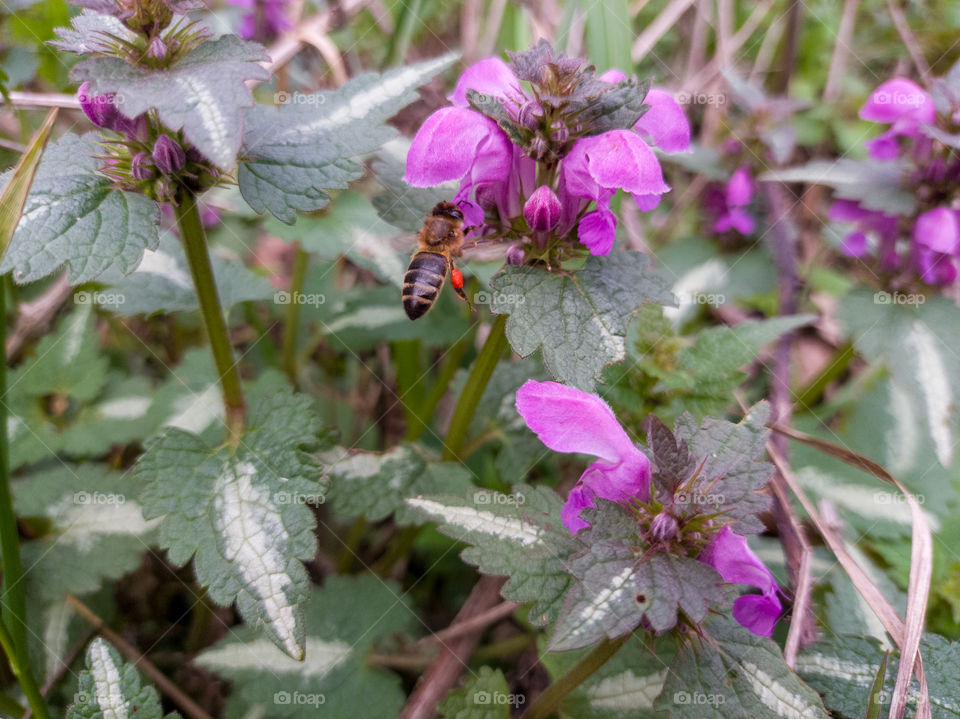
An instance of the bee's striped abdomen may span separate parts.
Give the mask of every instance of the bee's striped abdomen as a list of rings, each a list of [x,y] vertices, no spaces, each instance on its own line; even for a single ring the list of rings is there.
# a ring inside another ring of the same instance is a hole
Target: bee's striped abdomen
[[[415,320],[427,313],[435,302],[443,285],[447,269],[448,259],[444,254],[425,251],[419,251],[414,254],[404,278],[402,290],[402,300],[404,309],[411,320]]]

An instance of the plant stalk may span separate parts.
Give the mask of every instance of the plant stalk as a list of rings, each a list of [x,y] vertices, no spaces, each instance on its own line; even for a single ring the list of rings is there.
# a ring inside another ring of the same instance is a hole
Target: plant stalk
[[[454,413],[444,442],[443,459],[447,461],[458,461],[462,452],[469,427],[484,391],[508,343],[505,333],[507,315],[498,315],[484,344],[473,365]]]
[[[309,263],[309,253],[302,249],[301,245],[297,243],[294,259],[289,294],[290,300],[285,312],[282,346],[283,368],[292,383],[296,384],[298,367],[297,344],[301,306],[297,299],[298,295],[302,292]]]
[[[627,634],[614,640],[605,639],[587,656],[565,674],[552,684],[534,701],[520,719],[544,719],[554,714],[559,707],[562,700],[603,666],[609,659],[613,657],[631,635]]]
[[[224,315],[217,291],[204,233],[197,207],[196,196],[186,190],[182,194],[180,204],[174,207],[181,238],[197,294],[201,312],[210,342],[223,393],[228,434],[232,443],[236,445],[242,433],[246,414],[246,407],[242,387],[230,343]]]
[[[0,516],[0,566],[3,574],[0,643],[8,657],[11,668],[18,680],[34,716],[38,719],[49,719],[50,715],[29,664],[26,616],[26,599],[19,548],[19,537],[15,512],[13,506],[9,475],[9,438],[7,432],[6,359],[6,302],[5,291],[0,286],[0,430]]]

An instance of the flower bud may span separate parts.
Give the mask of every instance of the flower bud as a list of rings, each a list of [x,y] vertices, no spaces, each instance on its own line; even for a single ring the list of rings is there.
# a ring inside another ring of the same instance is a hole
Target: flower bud
[[[131,159],[131,174],[137,180],[148,180],[154,177],[154,170],[149,155],[143,151],[134,155]]]
[[[132,119],[127,118],[121,115],[118,118],[115,129],[129,138],[141,142],[145,142],[148,138],[149,131],[146,114],[142,114]]]
[[[161,174],[172,174],[177,172],[182,169],[186,161],[186,156],[183,148],[167,135],[162,134],[157,138],[152,151],[152,157],[157,168]]]
[[[538,134],[533,139],[527,149],[527,155],[533,159],[539,160],[546,156],[549,149],[546,140]]]
[[[113,95],[94,95],[89,91],[90,82],[84,82],[79,89],[78,96],[81,108],[90,121],[95,125],[112,131],[120,118],[120,114],[113,101]]]
[[[650,525],[650,530],[654,539],[658,541],[669,541],[676,537],[679,528],[676,519],[670,514],[665,512],[661,512],[654,517]]]
[[[550,132],[550,139],[554,142],[561,145],[569,139],[570,131],[564,122],[558,120],[551,125]]]
[[[522,247],[518,245],[512,245],[506,252],[506,264],[516,266],[522,265],[525,257],[525,253]]]
[[[523,210],[524,217],[529,227],[535,231],[548,231],[556,227],[560,220],[561,204],[554,191],[546,185],[541,185],[530,195],[525,204]]]
[[[163,60],[167,53],[167,46],[161,37],[158,35],[152,38],[149,44],[146,52],[147,56],[155,60],[159,61]]]
[[[520,109],[518,115],[518,120],[521,125],[529,129],[534,130],[538,127],[539,121],[543,114],[543,110],[539,103],[535,101],[527,101]]]

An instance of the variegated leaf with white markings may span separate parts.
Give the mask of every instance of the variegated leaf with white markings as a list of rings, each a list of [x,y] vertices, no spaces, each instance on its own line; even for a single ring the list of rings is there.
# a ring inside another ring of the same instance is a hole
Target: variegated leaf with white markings
[[[362,158],[396,135],[396,131],[383,123],[405,106],[417,99],[416,89],[450,66],[457,59],[452,53],[426,61],[394,69],[383,74],[369,73],[354,78],[337,90],[323,91],[279,107],[257,106],[248,111],[238,179],[241,193],[249,205],[258,212],[268,211],[289,225],[295,221],[297,211],[312,211],[324,207],[330,199],[326,190],[344,188],[362,175]]]
[[[79,62],[71,71],[71,78],[78,82],[90,80],[90,91],[99,94],[114,93],[122,100],[117,106],[124,115],[133,118],[155,107],[162,125],[173,130],[183,130],[186,139],[222,170],[229,171],[234,167],[244,131],[244,109],[253,105],[253,97],[246,81],[267,79],[269,75],[260,63],[267,59],[264,48],[258,44],[245,41],[234,35],[228,34],[198,45],[169,69],[159,71],[134,65],[115,57],[92,57]]]
[[[156,247],[158,240],[159,207],[145,196],[113,189],[111,179],[96,171],[100,161],[93,157],[102,152],[92,133],[82,137],[69,133],[49,145],[38,168],[23,214],[0,266],[0,273],[10,272],[17,283],[31,282],[53,274],[66,265],[71,284],[79,284],[95,279],[109,269],[125,274],[133,270],[140,261],[144,250]],[[0,187],[6,179],[0,176]]]
[[[222,605],[236,601],[241,614],[250,623],[264,625],[270,638],[293,658],[302,658],[304,649],[302,607],[309,593],[309,581],[302,562],[313,557],[316,549],[315,520],[307,503],[322,503],[326,485],[319,468],[300,447],[318,442],[319,424],[308,396],[294,396],[282,378],[270,373],[250,387],[248,426],[237,447],[223,446],[224,430],[221,424],[218,442],[170,427],[150,443],[135,472],[148,483],[144,495],[144,513],[148,518],[163,517],[159,543],[168,549],[172,560],[181,565],[193,558],[198,580],[207,587],[211,598]]]
[[[224,713],[226,717],[257,716],[287,719],[322,717],[326,719],[353,719],[357,717],[392,717],[398,715],[405,698],[397,675],[367,663],[367,655],[375,642],[398,633],[407,633],[418,625],[406,597],[397,585],[368,574],[354,577],[329,576],[321,588],[314,588],[305,612],[306,648],[304,661],[295,661],[280,651],[266,638],[247,628],[234,629],[222,641],[198,655],[196,663],[234,682],[231,696]]]
[[[953,463],[960,430],[960,320],[954,302],[944,297],[932,296],[917,304],[891,303],[889,293],[853,292],[841,306],[841,318],[852,334],[857,350],[872,361],[883,362],[890,369],[899,401],[904,406],[914,406],[912,412],[932,441],[934,454],[941,466],[948,467]]]
[[[143,683],[137,670],[133,665],[123,662],[119,654],[103,639],[98,637],[91,642],[86,651],[86,669],[80,674],[78,690],[67,713],[67,719],[161,719],[163,712],[158,693],[151,685]],[[179,715],[171,714],[166,719],[172,719]]]
[[[826,719],[828,715],[818,694],[803,682],[785,663],[780,648],[771,640],[754,634],[726,615],[713,615],[701,625],[708,636],[683,647],[670,665],[665,684],[655,704],[657,709],[669,712],[671,719],[727,719],[731,717],[806,719]]]
[[[475,565],[484,573],[510,577],[500,592],[504,597],[522,604],[533,602],[529,620],[540,627],[554,620],[572,579],[565,567],[566,559],[581,546],[561,522],[562,499],[552,490],[544,487],[533,488],[525,485],[515,485],[512,494],[508,495],[478,489],[465,498],[446,495],[408,498],[405,504],[425,519],[436,521],[441,532],[471,545],[460,554],[465,561]]]

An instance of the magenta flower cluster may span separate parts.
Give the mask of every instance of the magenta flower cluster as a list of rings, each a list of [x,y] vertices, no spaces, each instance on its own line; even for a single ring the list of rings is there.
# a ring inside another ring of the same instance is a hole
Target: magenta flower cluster
[[[628,127],[615,127],[598,132],[584,112],[573,110],[575,93],[587,86],[595,97],[629,82],[622,72],[612,70],[596,78],[583,60],[549,55],[540,69],[545,82],[526,72],[522,80],[510,65],[494,56],[466,68],[449,98],[452,104],[431,114],[416,134],[408,154],[405,180],[413,186],[426,187],[458,180],[460,189],[453,200],[463,208],[467,223],[482,235],[530,241],[541,251],[550,239],[578,241],[594,255],[608,255],[615,241],[618,219],[611,207],[611,200],[618,189],[630,194],[641,211],[654,209],[668,190],[654,147],[669,153],[686,150],[690,143],[690,127],[679,104],[664,90],[649,89],[643,102],[650,107]],[[505,116],[496,120],[484,110],[484,102],[501,105]],[[569,99],[548,84],[559,76],[572,78],[559,83],[571,91]],[[532,139],[522,140],[517,133],[507,132],[514,125]]]
[[[917,198],[918,210],[908,217],[864,207],[862,203],[843,199],[835,201],[829,212],[830,219],[853,224],[853,230],[844,237],[841,249],[849,257],[875,257],[883,270],[908,278],[917,274],[926,284],[943,285],[956,281],[960,258],[960,220],[955,189],[960,178],[960,166],[955,149],[937,142],[937,109],[932,95],[909,79],[895,78],[882,84],[872,93],[860,112],[860,118],[889,126],[884,132],[865,143],[870,157],[876,161],[904,163],[909,169],[908,188]],[[948,122],[958,123],[960,116],[954,114]],[[906,233],[910,241],[901,240]]]
[[[242,16],[240,26],[236,33],[246,39],[265,41],[273,38],[292,27],[288,12],[289,0],[227,0],[231,4],[247,10]]]
[[[596,458],[587,468],[569,494],[562,512],[562,519],[567,528],[575,534],[590,525],[580,515],[584,509],[595,506],[597,498],[626,505],[650,502],[652,469],[649,459],[632,441],[607,404],[597,395],[556,383],[530,380],[519,389],[516,396],[517,409],[529,427],[547,447],[557,452],[585,454]],[[704,546],[699,536],[697,558],[715,569],[726,582],[749,585],[760,589],[760,593],[741,596],[733,603],[733,616],[738,622],[758,635],[770,636],[782,610],[777,583],[771,573],[749,547],[746,540],[718,517],[714,526],[715,532]],[[677,539],[682,530],[676,517],[662,512],[648,519],[651,536],[663,540]]]

